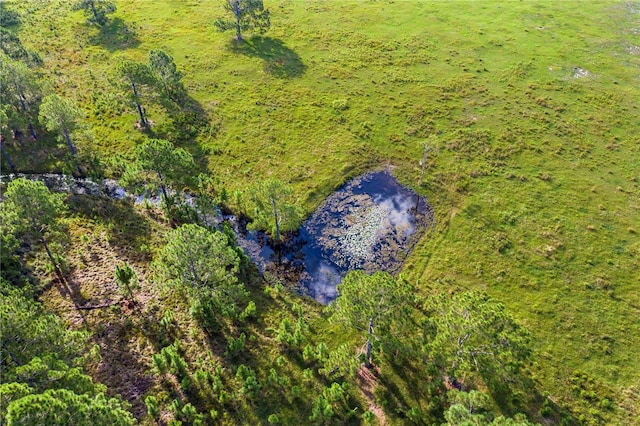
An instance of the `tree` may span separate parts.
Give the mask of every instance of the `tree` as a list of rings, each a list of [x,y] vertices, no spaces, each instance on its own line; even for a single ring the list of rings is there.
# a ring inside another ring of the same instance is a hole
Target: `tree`
[[[135,301],[133,290],[135,289],[139,289],[137,278],[137,275],[127,262],[123,266],[117,265],[116,264],[115,273],[116,282],[127,298],[131,301]]]
[[[33,124],[34,118],[34,113],[41,98],[41,86],[34,74],[24,63],[12,60],[6,55],[0,54],[0,91],[7,96],[2,99],[2,103],[13,101],[25,121],[28,125],[32,138],[37,139],[37,135]]]
[[[60,279],[62,279],[62,275],[55,257],[50,248],[48,240],[54,237],[59,230],[59,218],[65,210],[61,194],[52,194],[42,182],[19,178],[10,182],[4,195],[4,200],[0,205],[0,211],[3,227],[3,232],[10,232],[15,235],[38,240],[44,247],[48,257]]]
[[[179,103],[181,98],[185,96],[185,88],[181,81],[183,74],[179,71],[178,71],[172,57],[160,49],[154,49],[149,52],[149,61],[151,69],[157,74],[157,80],[162,84],[162,89],[168,98],[177,103]]]
[[[427,332],[426,345],[429,356],[440,370],[451,378],[462,377],[473,372],[479,372],[485,379],[508,378],[519,372],[523,362],[530,355],[529,335],[526,329],[522,328],[506,310],[503,304],[490,298],[486,295],[474,292],[461,292],[453,295],[443,294],[432,297],[428,301],[427,317],[425,327]]]
[[[76,148],[71,138],[71,134],[80,127],[83,114],[81,110],[69,99],[60,97],[56,94],[50,94],[45,97],[40,106],[40,121],[45,124],[48,131],[60,132],[66,141],[72,156],[76,162],[77,169],[80,175],[84,175],[77,160],[77,155]]]
[[[17,288],[0,277],[0,367],[2,374],[0,385],[0,423],[10,425],[34,425],[47,424],[70,425],[109,424],[133,424],[133,417],[126,410],[127,405],[118,398],[104,398],[106,386],[95,382],[77,366],[94,359],[95,351],[88,351],[88,332],[69,330],[64,322],[57,316],[45,311],[42,306],[34,300],[29,288]]]
[[[233,15],[233,19],[228,19],[220,18],[216,20],[214,24],[219,31],[223,32],[229,30],[235,30],[239,41],[243,40],[242,35],[242,31],[255,31],[261,34],[267,31],[270,26],[270,18],[269,9],[264,9],[263,0],[227,0],[224,8]]]
[[[331,303],[328,308],[332,315],[330,320],[344,323],[358,330],[365,342],[366,351],[365,364],[367,368],[371,366],[372,351],[374,346],[391,347],[396,345],[398,337],[411,315],[411,310],[413,303],[413,295],[410,286],[402,279],[395,280],[387,273],[379,272],[369,275],[362,271],[350,271],[338,286],[339,297]]]
[[[28,52],[23,46],[20,40],[16,34],[12,31],[4,27],[0,27],[0,48],[5,54],[13,59],[19,60],[22,59],[28,59]]]
[[[169,232],[166,245],[159,253],[153,264],[156,276],[159,280],[176,288],[183,289],[197,302],[214,302],[218,307],[235,312],[234,305],[238,298],[245,295],[244,288],[237,278],[239,270],[240,258],[235,248],[230,245],[227,236],[218,230],[211,231],[194,224],[186,224]]]
[[[423,147],[423,156],[420,162],[421,168],[421,173],[419,182],[419,186],[422,186],[423,183],[426,166],[429,151],[437,144],[437,139],[434,135],[430,135],[428,139],[424,142]]]
[[[14,25],[18,25],[20,22],[20,16],[16,11],[12,10],[6,8],[5,2],[0,2],[0,27],[8,27]]]
[[[130,60],[121,60],[116,66],[116,71],[130,89],[129,98],[136,108],[140,118],[140,126],[144,128],[148,128],[148,122],[145,116],[143,107],[141,105],[142,96],[141,91],[142,88],[151,86],[156,82],[150,66],[144,63]]]
[[[120,400],[113,398],[106,398],[102,393],[95,396],[83,394],[78,394],[66,389],[50,389],[40,394],[31,394],[11,402],[7,408],[7,426],[17,425],[30,426],[48,425],[73,426],[109,425],[120,426],[130,426],[136,423],[131,413],[124,409]]]
[[[166,206],[168,199],[167,185],[177,187],[185,184],[191,170],[194,166],[193,158],[190,153],[181,148],[175,148],[171,142],[161,139],[150,139],[136,148],[136,162],[133,169],[128,171],[123,180],[125,186],[135,185],[140,178],[147,183],[147,188],[154,190],[160,190]]]
[[[65,363],[70,364],[84,353],[87,347],[87,333],[69,330],[61,319],[55,315],[46,312],[38,302],[34,301],[28,291],[17,288],[3,279],[0,280],[0,365],[2,372],[2,382],[8,382],[18,380],[16,369],[27,364],[36,357],[45,358],[52,357]],[[38,387],[37,383],[31,382],[31,387]]]
[[[108,20],[106,15],[116,11],[116,6],[111,0],[78,0],[74,6],[74,10],[83,10],[88,22],[101,26],[105,25]]]
[[[525,415],[521,414],[517,414],[512,418],[506,418],[502,416],[496,417],[494,413],[489,409],[489,402],[490,398],[487,394],[473,390],[469,392],[464,392],[456,390],[450,390],[447,395],[452,405],[444,413],[445,420],[447,421],[446,425],[456,426],[534,426],[534,424],[528,421]]]
[[[274,238],[277,245],[281,244],[281,232],[293,231],[299,227],[302,220],[302,214],[299,208],[292,203],[292,188],[277,179],[269,179],[252,187],[250,192],[254,207],[252,228],[265,230]]]

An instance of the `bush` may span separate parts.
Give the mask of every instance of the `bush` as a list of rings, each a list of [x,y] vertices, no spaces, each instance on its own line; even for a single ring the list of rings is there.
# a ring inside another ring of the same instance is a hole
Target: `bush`
[[[280,421],[279,417],[275,414],[270,414],[268,418],[268,422],[271,424],[279,424],[280,422]]]
[[[349,107],[349,103],[347,99],[337,99],[331,102],[331,108],[337,111],[343,111],[348,109]]]

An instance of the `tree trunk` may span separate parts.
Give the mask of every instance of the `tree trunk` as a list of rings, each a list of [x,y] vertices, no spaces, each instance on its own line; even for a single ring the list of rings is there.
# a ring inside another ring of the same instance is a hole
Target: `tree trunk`
[[[14,88],[15,88],[18,95],[22,111],[26,113],[27,111],[26,103],[25,98],[22,92],[19,88],[16,82],[14,82]]]
[[[64,282],[64,278],[61,271],[58,266],[56,261],[52,254],[44,237],[45,236],[40,236],[40,240],[43,245],[50,260],[53,266],[57,276],[61,282]]]
[[[144,128],[148,127],[147,122],[144,116],[143,110],[138,100],[140,98],[139,97],[135,83],[132,80],[131,84],[133,91],[136,105],[140,118],[140,122],[141,126],[146,127]]]
[[[84,174],[77,159],[75,146],[72,141],[69,134],[68,130],[63,126],[62,130],[65,138],[68,144],[68,146],[75,162],[78,173],[80,177],[84,176]]]
[[[271,201],[273,210],[276,233],[275,239],[276,245],[280,244],[281,235],[280,237],[280,227],[278,214],[277,210],[277,206],[275,201],[272,197]]]
[[[366,352],[365,367],[369,368],[373,365],[371,363],[371,359],[372,345],[371,340],[373,333],[373,322],[371,319],[369,323],[368,338],[366,344]]]
[[[4,144],[0,144],[0,148],[2,152],[2,154],[5,158],[10,167],[11,171],[16,172],[16,168],[10,157],[6,151]]]
[[[237,38],[238,42],[243,40],[241,33],[241,23],[240,25],[241,17],[241,12],[239,6],[239,2],[235,0],[234,5],[234,14],[236,18],[236,22]]]
[[[429,146],[425,144],[425,145],[422,162],[422,167],[420,179],[419,186],[422,186],[425,170],[427,158],[428,156]]]
[[[35,141],[36,139],[37,141],[37,135],[35,131],[35,128],[31,122],[28,123],[28,124],[31,135]]]
[[[97,24],[101,25],[97,12],[94,1],[91,1],[90,4],[93,15],[95,20]]]
[[[75,157],[76,155],[76,150],[74,145],[70,137],[68,130],[63,126],[62,128],[63,134],[70,150],[71,154]]]
[[[160,181],[160,187],[165,205],[166,207],[168,198],[166,187],[166,186],[163,182],[163,178],[161,172],[157,170],[157,174]]]

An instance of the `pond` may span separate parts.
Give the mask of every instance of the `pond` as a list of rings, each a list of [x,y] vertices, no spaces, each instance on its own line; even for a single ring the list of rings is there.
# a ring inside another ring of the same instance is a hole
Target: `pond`
[[[281,249],[277,251],[269,245],[269,241],[264,234],[239,231],[239,243],[261,270],[287,282],[297,282],[300,291],[314,298],[325,305],[337,297],[336,288],[342,278],[348,271],[358,269],[368,272],[381,271],[398,272],[411,249],[433,218],[431,210],[425,199],[399,183],[387,170],[368,173],[350,181],[335,192],[307,219],[297,233],[285,241]]]

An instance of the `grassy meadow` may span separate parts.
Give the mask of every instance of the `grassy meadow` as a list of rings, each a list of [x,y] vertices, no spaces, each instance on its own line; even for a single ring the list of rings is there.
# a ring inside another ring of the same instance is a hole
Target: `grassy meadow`
[[[128,158],[146,136],[133,128],[138,116],[114,87],[116,58],[146,60],[149,49],[161,48],[173,56],[190,95],[207,116],[207,124],[195,130],[194,137],[184,137],[165,111],[149,99],[143,102],[157,136],[173,135],[175,142],[198,156],[199,164],[217,179],[219,187],[242,190],[269,175],[291,182],[301,205],[309,213],[345,180],[371,169],[389,166],[400,181],[427,197],[434,207],[436,222],[410,254],[402,273],[424,293],[465,288],[483,290],[503,303],[532,332],[534,349],[532,373],[551,399],[587,414],[584,423],[633,424],[640,416],[640,93],[640,2],[454,1],[264,1],[271,12],[271,30],[238,44],[231,33],[217,33],[212,21],[225,14],[222,0],[120,0],[109,24],[102,30],[87,24],[81,12],[71,10],[68,1],[19,0],[6,3],[22,15],[17,32],[24,45],[40,53],[44,61],[43,75],[55,92],[72,98],[83,108],[94,139],[79,148],[99,154],[108,177],[117,174],[112,158]],[[38,171],[59,170],[59,161],[36,148],[9,147],[19,166]],[[424,143],[430,145],[424,182],[419,184]],[[152,252],[159,237],[136,236]],[[605,408],[590,392],[612,399],[614,408]],[[75,239],[80,239],[84,225],[78,219]],[[140,269],[149,260],[139,258]]]

